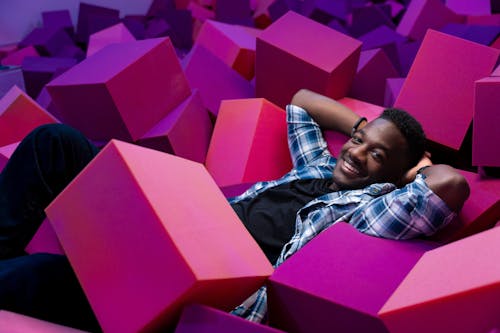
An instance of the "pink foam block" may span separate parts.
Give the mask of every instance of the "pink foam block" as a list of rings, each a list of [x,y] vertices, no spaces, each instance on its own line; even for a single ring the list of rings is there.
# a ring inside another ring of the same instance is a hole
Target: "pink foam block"
[[[369,103],[359,100],[351,98],[346,97],[337,101],[348,107],[361,117],[366,117],[369,122],[379,116],[382,112],[384,108],[378,105],[373,104]],[[341,147],[350,139],[349,136],[339,132],[328,130],[324,130],[324,136],[328,146],[329,151],[335,156],[337,156],[341,150]]]
[[[227,100],[222,101],[207,155],[206,166],[209,171],[219,186],[228,186],[243,183],[251,183],[259,181],[275,179],[281,177],[292,168],[287,141],[286,116],[285,111],[269,101],[259,98],[253,99]]]
[[[420,241],[399,241],[383,239],[365,235],[346,223],[340,223],[331,227],[318,236],[297,253],[275,270],[268,283],[268,299],[270,324],[283,330],[297,332],[352,332],[389,333],[376,314],[426,250],[436,247],[433,243]]]
[[[97,141],[103,141],[115,138],[126,140],[137,140],[190,95],[190,88],[181,68],[173,46],[168,38],[153,39],[112,44],[72,68],[49,83],[46,87],[55,105],[67,123],[80,130],[90,138]]]
[[[45,210],[104,332],[133,332],[160,331],[170,329],[177,319],[184,304],[197,302],[228,311],[254,292],[273,271],[265,256],[239,219],[202,164],[157,151],[112,139],[77,177]]]
[[[428,252],[423,256],[381,309],[379,314],[391,333],[436,332],[449,332],[464,333],[487,332],[498,324],[498,309],[500,305],[500,268],[496,254],[500,249],[500,228],[494,228],[487,231],[441,247]]]
[[[465,0],[446,0],[445,2],[446,6],[456,13],[458,14],[471,15],[487,15],[491,14],[491,4],[490,0],[477,0],[472,2]]]
[[[396,99],[400,92],[405,80],[405,78],[396,77],[394,78],[387,78],[386,81],[385,91],[384,98],[384,103],[383,105],[388,108],[393,106]]]
[[[411,68],[407,78],[395,103],[396,107],[403,108],[416,117],[421,123],[429,139],[442,145],[458,150],[462,143],[472,120],[473,108],[474,81],[489,75],[495,66],[500,50],[495,49],[441,33],[430,29],[424,39]]]
[[[138,141],[138,144],[144,146],[169,153],[201,163],[205,162],[207,152],[213,129],[213,125],[208,112],[204,107],[199,94],[196,89],[191,96],[157,124]]]
[[[137,40],[135,38],[123,23],[119,23],[117,24],[90,35],[89,40],[87,51],[87,57],[92,55],[106,46],[113,43],[117,43]]]
[[[493,178],[482,177],[476,173],[459,170],[459,172],[466,178],[471,190],[470,195],[456,219],[432,237],[440,241],[449,242],[469,236],[485,230],[494,226],[496,222],[500,220],[500,180]]]
[[[15,142],[15,143],[0,147],[0,172],[4,168],[17,146],[18,146],[19,142]]]
[[[32,46],[28,46],[12,52],[11,52],[1,60],[1,64],[5,66],[20,66],[22,63],[25,57],[35,57],[39,56],[38,51]]]
[[[229,66],[211,52],[201,45],[194,45],[190,53],[186,57],[184,69],[191,87],[199,89],[202,100],[204,105],[213,115],[217,116],[221,101],[225,99],[239,99],[255,97],[254,89],[249,81],[244,78]]]
[[[260,30],[254,29],[251,31],[248,27],[233,25],[207,20],[202,26],[199,32],[196,42],[205,47],[248,80],[250,80],[254,75],[255,60],[256,36],[260,34]]]
[[[256,66],[256,90],[257,96],[265,98],[281,107],[285,106],[299,89],[306,88],[334,98],[340,98],[345,97],[355,74],[360,52],[361,42],[312,20],[304,17],[294,12],[290,11],[265,30],[257,39]]]
[[[16,313],[4,310],[0,310],[0,328],[1,332],[10,333],[80,333],[86,333],[83,331],[72,328],[55,324],[45,321],[23,315]]]
[[[360,99],[373,104],[383,105],[384,101],[386,84],[386,79],[399,76],[399,74],[394,67],[391,62],[382,49],[375,49],[361,52],[360,60],[358,66],[357,72],[354,78],[349,94],[350,97]]]
[[[14,85],[0,101],[0,146],[8,145],[20,141],[32,130],[36,127],[45,124],[58,122],[53,116],[43,109],[24,92]]]
[[[473,165],[484,166],[500,166],[500,158],[499,154],[492,153],[491,148],[491,144],[500,140],[500,133],[494,125],[500,123],[500,115],[497,111],[497,107],[500,102],[500,77],[488,77],[475,82],[474,107],[473,135],[472,154],[472,161]]]
[[[411,1],[408,6],[406,11],[397,28],[397,32],[414,40],[422,39],[425,36],[427,29],[435,29],[437,30],[449,23],[459,23],[463,22],[464,18],[450,10],[441,0],[422,0],[420,1]]]
[[[54,230],[46,218],[42,223],[33,237],[26,247],[25,252],[29,254],[40,253],[64,254],[64,250],[62,248],[60,243]]]
[[[201,333],[231,333],[235,332],[242,333],[278,333],[283,331],[249,321],[225,312],[209,307],[196,304],[185,306],[180,320],[176,328],[175,333],[190,333],[194,332]]]

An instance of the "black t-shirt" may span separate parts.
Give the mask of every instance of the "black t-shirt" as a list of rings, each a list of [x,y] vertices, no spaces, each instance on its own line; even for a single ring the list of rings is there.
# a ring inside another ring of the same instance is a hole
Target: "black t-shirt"
[[[294,233],[296,216],[297,212],[310,201],[320,196],[333,191],[329,187],[332,183],[332,179],[308,179],[304,180],[297,180],[276,186],[265,191],[254,198],[245,200],[232,204],[233,208],[248,230],[264,252],[273,265],[279,256],[284,245],[290,240]]]

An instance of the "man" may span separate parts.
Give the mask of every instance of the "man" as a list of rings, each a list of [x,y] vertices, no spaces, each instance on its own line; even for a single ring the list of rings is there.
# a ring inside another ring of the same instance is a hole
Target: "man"
[[[466,181],[451,167],[444,165],[433,165],[424,153],[425,137],[420,125],[407,113],[397,110],[386,110],[381,117],[369,123],[344,106],[331,99],[307,90],[301,90],[292,98],[292,105],[287,107],[288,137],[294,168],[279,180],[258,183],[243,194],[230,200],[232,207],[273,264],[277,266],[328,226],[340,221],[348,222],[362,232],[375,236],[397,239],[407,239],[431,234],[451,220],[468,196],[469,190]],[[22,251],[44,217],[43,209],[98,152],[81,134],[67,127],[50,125],[35,129],[19,146],[0,177],[0,256],[9,260],[0,261],[0,307],[67,325],[95,331],[96,323],[65,257],[45,255],[22,256]],[[265,289],[262,289],[233,312],[254,321],[262,321],[265,313]],[[342,149],[337,159],[331,156],[322,137],[320,127],[336,130],[352,136]]]

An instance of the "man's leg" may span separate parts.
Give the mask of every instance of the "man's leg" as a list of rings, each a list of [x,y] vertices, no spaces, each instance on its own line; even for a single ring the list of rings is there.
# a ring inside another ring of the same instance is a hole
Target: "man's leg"
[[[84,167],[97,154],[98,149],[93,145],[79,132],[67,126],[58,124],[40,126],[30,133],[19,145],[0,175],[0,259],[9,258],[24,254],[24,249],[45,217],[44,209]]]

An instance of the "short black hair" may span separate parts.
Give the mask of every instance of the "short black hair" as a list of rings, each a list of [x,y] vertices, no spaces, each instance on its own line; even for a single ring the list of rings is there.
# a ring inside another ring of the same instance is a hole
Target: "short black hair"
[[[426,147],[426,137],[421,124],[411,115],[407,112],[401,109],[395,108],[388,108],[383,111],[379,118],[385,119],[392,122],[399,130],[406,140],[408,145],[410,158],[410,166],[416,165],[424,155]]]

